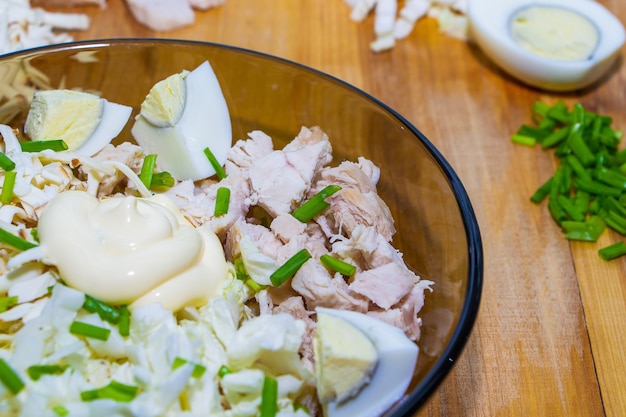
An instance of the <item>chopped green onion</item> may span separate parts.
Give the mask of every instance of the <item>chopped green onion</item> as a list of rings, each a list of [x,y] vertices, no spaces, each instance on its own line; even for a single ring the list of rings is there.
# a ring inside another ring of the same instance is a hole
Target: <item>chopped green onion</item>
[[[176,369],[188,363],[194,365],[193,369],[192,374],[191,376],[195,378],[201,378],[205,372],[206,371],[206,367],[200,364],[194,363],[191,362],[179,357],[176,357],[172,365],[172,369]]]
[[[569,134],[569,128],[562,128],[551,133],[546,137],[544,139],[541,143],[542,148],[545,149],[556,146],[563,142],[567,138]]]
[[[266,286],[258,283],[251,278],[248,274],[245,268],[242,258],[238,257],[233,261],[235,268],[236,278],[241,281],[247,286],[255,292],[263,290]]]
[[[31,379],[36,381],[40,379],[44,375],[52,375],[61,374],[69,367],[66,365],[32,365],[26,370]]]
[[[608,196],[619,197],[622,192],[621,190],[611,186],[603,184],[593,180],[585,180],[581,178],[575,178],[574,183],[577,188],[587,192],[591,194],[598,195],[604,195]]]
[[[162,172],[157,172],[153,173],[149,189],[153,190],[163,188],[171,188],[175,184],[175,180],[173,176],[169,172],[165,171],[160,171]]]
[[[273,417],[276,415],[277,409],[278,387],[278,383],[276,379],[269,376],[265,376],[262,390],[260,417]]]
[[[570,217],[575,221],[583,221],[585,217],[584,213],[578,210],[571,200],[567,197],[563,195],[559,195],[556,200],[557,202],[563,209],[567,214]]]
[[[124,337],[129,336],[130,332],[130,311],[127,305],[122,305],[120,308],[120,317],[118,327],[119,334]]]
[[[328,207],[330,205],[324,200],[328,197],[341,190],[341,187],[337,185],[328,185],[299,207],[292,213],[293,217],[304,223],[309,221]]]
[[[565,156],[565,160],[577,176],[584,180],[592,180],[591,176],[586,170],[582,164],[576,156],[572,154]]]
[[[2,228],[0,228],[0,242],[4,243],[16,249],[23,251],[36,247],[37,245],[21,238],[9,232]]]
[[[30,232],[30,234],[34,241],[39,242],[38,229],[35,227],[33,227]]]
[[[549,195],[552,188],[553,178],[552,176],[550,179],[549,179],[537,189],[530,199],[533,203],[539,204],[542,201]]]
[[[82,308],[92,313],[97,313],[101,319],[110,323],[115,324],[119,323],[120,319],[120,311],[116,308],[106,303],[96,299],[86,294],[85,299]]]
[[[626,243],[621,241],[614,244],[601,248],[598,252],[600,257],[605,260],[611,260],[617,258],[621,256],[626,255]]]
[[[617,232],[622,235],[626,235],[626,219],[624,219],[615,214],[615,212],[610,211],[608,212],[600,212],[600,216],[605,223],[609,227]]]
[[[217,375],[221,378],[230,373],[232,373],[232,371],[226,365],[222,365],[219,369]]]
[[[214,216],[217,217],[227,214],[228,212],[230,197],[230,189],[226,187],[218,187],[216,195],[216,200],[214,212]]]
[[[275,271],[270,275],[270,280],[273,285],[277,287],[281,285],[293,276],[298,270],[306,261],[312,257],[307,249],[302,249],[290,258],[282,265]]]
[[[568,140],[568,142],[574,155],[579,159],[583,166],[588,166],[592,165],[595,161],[594,155],[589,148],[583,139],[582,135],[577,131],[575,131],[570,133]]]
[[[139,390],[139,387],[123,384],[112,379],[109,384],[101,388],[87,391],[80,392],[82,401],[91,401],[99,399],[110,399],[119,402],[130,402],[135,398]]]
[[[0,313],[7,311],[10,307],[17,305],[18,301],[18,296],[9,296],[5,297],[0,297]]]
[[[533,103],[533,120],[536,126],[522,125],[515,134],[524,137],[533,138],[544,148],[554,148],[554,155],[561,164],[554,171],[553,176],[542,184],[531,197],[532,202],[538,204],[545,200],[551,216],[559,224],[567,239],[595,242],[607,227],[626,236],[626,149],[618,150],[618,146],[623,136],[623,131],[611,128],[612,118],[587,111],[577,102],[570,112],[564,102],[560,101],[553,105],[537,102]],[[523,137],[520,143],[525,144]],[[527,140],[527,145],[533,141]]]
[[[343,275],[350,277],[354,275],[356,271],[356,267],[346,262],[336,258],[328,254],[325,254],[320,257],[320,261],[325,265],[335,271]]]
[[[17,394],[24,388],[25,384],[16,372],[8,365],[4,359],[0,358],[0,381],[4,384],[6,388],[14,394]]]
[[[5,175],[3,183],[2,190],[0,194],[0,203],[6,205],[10,204],[13,198],[13,192],[17,173],[14,171],[5,172]]]
[[[598,166],[595,172],[595,176],[597,180],[606,184],[610,186],[615,187],[622,190],[626,189],[626,176],[616,171],[608,169],[603,166]]]
[[[533,137],[528,136],[519,134],[513,134],[511,138],[512,142],[518,144],[532,147],[537,143],[537,139]]]
[[[223,179],[226,178],[226,174],[223,168],[214,155],[208,147],[204,149],[204,153],[208,159],[211,165],[215,171],[219,179]]]
[[[26,141],[20,142],[21,150],[24,152],[38,152],[46,150],[51,150],[57,152],[65,151],[68,150],[68,146],[64,141],[59,139],[60,140],[53,140],[31,141]]]
[[[62,405],[54,405],[56,406],[52,407],[52,411],[56,414],[61,417],[64,417],[69,415],[69,411]]]
[[[91,324],[77,321],[74,321],[70,326],[70,333],[77,335],[95,339],[104,341],[108,340],[108,338],[111,332],[110,329],[108,329],[92,325]]]
[[[2,152],[0,152],[0,168],[1,168],[6,171],[11,171],[15,168],[15,164],[7,155]]]
[[[598,217],[593,217],[586,221],[565,221],[561,223],[561,227],[562,227],[568,240],[578,240],[582,241],[595,242],[605,229],[605,223]]]
[[[153,175],[154,175],[154,171],[156,164],[157,154],[147,154],[144,158],[139,176],[142,182],[147,188],[151,187]]]

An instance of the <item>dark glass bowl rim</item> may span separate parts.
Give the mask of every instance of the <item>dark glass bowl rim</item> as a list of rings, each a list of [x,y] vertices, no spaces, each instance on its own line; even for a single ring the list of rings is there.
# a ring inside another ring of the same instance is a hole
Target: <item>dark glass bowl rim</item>
[[[409,417],[422,407],[445,379],[459,358],[469,338],[478,314],[482,291],[483,279],[483,252],[481,235],[476,217],[469,197],[459,177],[441,153],[428,138],[403,116],[375,97],[364,91],[336,77],[311,67],[288,59],[241,47],[213,42],[164,38],[107,38],[89,40],[75,41],[20,50],[0,55],[0,62],[8,58],[54,52],[56,50],[81,49],[89,47],[105,47],[111,45],[132,45],[143,46],[160,44],[167,45],[177,44],[182,45],[210,46],[247,54],[289,65],[303,71],[307,71],[320,77],[337,83],[373,102],[389,113],[414,134],[435,160],[446,177],[449,185],[454,193],[462,218],[466,233],[468,252],[468,266],[467,287],[460,317],[448,344],[431,370],[426,376],[394,409],[390,417]]]

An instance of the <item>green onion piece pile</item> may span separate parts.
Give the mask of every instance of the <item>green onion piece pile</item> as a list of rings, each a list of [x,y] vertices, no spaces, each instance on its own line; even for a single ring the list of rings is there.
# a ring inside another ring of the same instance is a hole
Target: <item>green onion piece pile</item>
[[[575,104],[571,110],[561,101],[552,106],[541,102],[533,103],[533,118],[536,126],[524,125],[510,137],[513,143],[531,146],[538,144],[544,149],[552,149],[559,163],[552,176],[540,186],[529,199],[537,205],[547,199],[547,207],[552,217],[562,229],[566,239],[595,242],[607,227],[626,237],[626,150],[617,150],[624,132],[611,128],[612,118],[586,111],[581,104]],[[626,254],[626,242],[622,245],[612,245],[599,251],[600,258],[609,260]]]

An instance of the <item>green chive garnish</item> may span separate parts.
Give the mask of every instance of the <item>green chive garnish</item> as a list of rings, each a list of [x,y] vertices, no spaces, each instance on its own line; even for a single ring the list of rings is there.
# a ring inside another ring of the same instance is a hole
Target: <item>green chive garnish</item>
[[[223,179],[226,178],[226,174],[223,168],[214,155],[208,147],[204,149],[204,153],[208,159],[211,165],[215,171],[219,179]]]
[[[91,324],[77,321],[74,321],[70,326],[70,333],[77,335],[104,341],[108,340],[111,331],[108,329],[92,325]]]
[[[87,391],[81,392],[81,399],[86,402],[101,399],[110,399],[119,402],[130,402],[135,398],[139,390],[139,387],[123,384],[112,379],[109,384],[101,388]]]
[[[130,311],[126,305],[122,305],[120,308],[120,318],[118,326],[118,330],[120,335],[124,337],[129,336],[130,332]]]
[[[194,367],[192,373],[192,377],[197,378],[201,378],[205,372],[206,371],[206,367],[200,364],[194,363],[191,362],[179,357],[176,357],[172,365],[172,369],[176,369],[183,365],[187,364],[188,363],[194,365]]]
[[[150,154],[145,156],[142,165],[139,177],[144,185],[148,188],[152,187],[151,186],[152,180],[156,164],[157,154]]]
[[[17,305],[18,301],[18,296],[8,296],[4,297],[0,297],[0,313],[7,311],[10,307]]]
[[[217,217],[227,214],[228,212],[230,197],[230,189],[226,187],[218,187],[216,195],[216,202],[214,212],[214,216]]]
[[[15,168],[15,164],[7,155],[2,152],[0,152],[0,168],[1,168],[5,171],[11,171]]]
[[[299,207],[292,213],[293,217],[304,223],[309,221],[319,214],[330,205],[324,200],[341,189],[341,187],[337,185],[328,185]]]
[[[40,152],[46,150],[51,150],[57,152],[65,151],[68,150],[68,146],[64,141],[59,139],[60,140],[53,140],[31,141],[26,141],[20,142],[21,150],[24,152]]]
[[[86,310],[92,313],[97,313],[101,319],[108,322],[112,324],[118,324],[120,320],[120,310],[106,303],[96,299],[86,294],[85,297],[85,301],[82,307]]]
[[[260,417],[275,417],[277,410],[278,387],[278,383],[276,379],[269,376],[265,376],[262,391]]]
[[[520,134],[513,134],[511,138],[512,142],[518,144],[527,146],[532,147],[537,143],[537,139],[536,138]]]
[[[61,374],[69,367],[66,365],[31,365],[27,370],[28,374],[32,380],[38,380],[44,375],[52,375]]]
[[[56,414],[61,417],[64,417],[69,415],[69,411],[62,405],[54,405],[56,406],[52,407],[52,411]]]
[[[222,378],[223,377],[228,374],[232,372],[226,365],[223,365],[219,368],[218,373],[218,377]]]
[[[9,232],[4,229],[0,228],[0,242],[4,243],[16,249],[23,251],[36,247],[37,245],[21,238]]]
[[[326,266],[331,269],[343,275],[350,277],[354,275],[356,271],[356,267],[346,262],[336,258],[328,254],[325,254],[320,257],[320,261]]]
[[[149,188],[152,190],[164,188],[171,188],[175,183],[175,179],[170,173],[166,171],[158,172],[153,173],[151,182]]]
[[[621,241],[614,244],[605,247],[599,250],[599,255],[602,259],[606,260],[610,260],[626,255],[626,243]]]
[[[270,276],[270,280],[273,285],[277,287],[281,285],[293,276],[298,270],[306,261],[312,257],[307,249],[302,249],[290,258],[273,273]]]
[[[25,384],[16,372],[8,365],[4,359],[0,358],[0,381],[4,384],[6,388],[14,394],[17,394],[24,388]]]

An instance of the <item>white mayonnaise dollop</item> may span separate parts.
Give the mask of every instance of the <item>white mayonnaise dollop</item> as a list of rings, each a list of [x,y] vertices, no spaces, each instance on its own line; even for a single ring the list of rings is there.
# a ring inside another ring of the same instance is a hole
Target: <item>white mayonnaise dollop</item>
[[[167,197],[159,196],[148,198],[127,197],[113,198],[101,201],[86,192],[78,191],[67,191],[55,197],[45,208],[41,214],[38,227],[39,238],[47,260],[56,265],[64,282],[68,285],[103,301],[113,304],[130,304],[131,308],[159,302],[166,308],[175,311],[187,305],[202,305],[217,292],[218,288],[227,276],[227,265],[221,243],[214,233],[205,229],[196,229],[187,222],[175,206]]]

